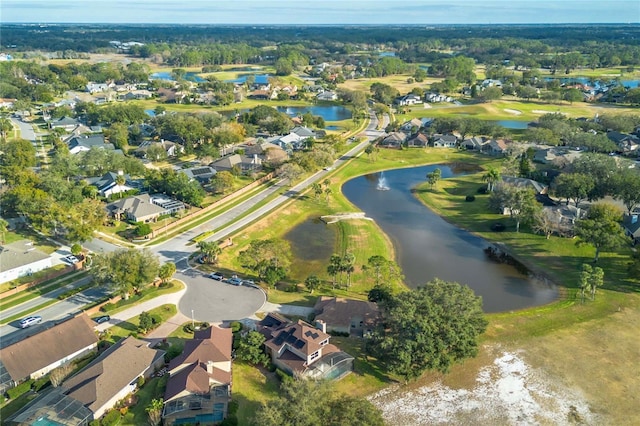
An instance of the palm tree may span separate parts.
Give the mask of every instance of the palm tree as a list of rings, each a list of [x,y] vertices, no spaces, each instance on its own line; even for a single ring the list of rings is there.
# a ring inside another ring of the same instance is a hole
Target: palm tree
[[[325,195],[327,204],[329,203],[329,198],[332,193],[332,189],[329,187],[328,187],[324,189],[324,191]]]
[[[0,218],[0,241],[3,245],[5,242],[5,234],[8,228],[8,222],[5,220]]]
[[[495,184],[499,181],[501,177],[500,173],[496,168],[490,167],[484,175],[482,176],[482,180],[488,184],[488,189],[491,193],[495,187]]]
[[[149,405],[145,409],[149,417],[149,423],[153,426],[160,424],[163,407],[164,403],[162,398],[158,399],[153,399]]]
[[[213,242],[201,241],[197,243],[197,247],[200,251],[204,259],[209,263],[214,263],[217,259],[218,255],[222,252],[222,250],[218,242]]]
[[[115,179],[116,187],[118,191],[119,197],[122,197],[123,187],[126,183],[126,179],[124,175],[120,173],[119,172]]]

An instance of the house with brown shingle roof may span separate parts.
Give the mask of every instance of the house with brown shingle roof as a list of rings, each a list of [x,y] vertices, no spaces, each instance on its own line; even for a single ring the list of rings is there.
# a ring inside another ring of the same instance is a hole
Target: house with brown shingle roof
[[[0,350],[0,391],[4,393],[8,389],[26,380],[40,378],[54,369],[94,350],[97,344],[98,340],[94,330],[95,325],[87,316],[83,314],[52,327],[4,348]]]
[[[171,361],[169,365],[169,377],[164,397],[163,421],[165,426],[171,425],[175,423],[207,424],[223,421],[226,417],[231,396],[232,374],[232,333],[231,329],[212,326],[203,330],[199,330],[194,333],[194,338],[186,342],[182,353]]]
[[[362,337],[367,331],[372,329],[378,319],[379,311],[377,304],[367,301],[343,298],[325,296],[321,296],[316,303],[314,307],[316,321],[321,320],[326,324],[327,331],[334,332],[345,333]]]
[[[265,349],[275,366],[292,375],[298,375],[305,378],[322,379],[337,379],[353,371],[353,362],[354,358],[328,342],[331,336],[326,333],[326,324],[322,321],[317,321],[315,326],[301,320],[296,323],[284,322],[284,316],[269,314],[263,320],[258,323],[260,332],[266,336]]]
[[[155,371],[164,365],[164,351],[150,348],[146,342],[130,336],[117,342],[109,348],[80,372],[63,382],[61,387],[66,395],[80,402],[92,412],[94,419],[100,418],[106,411],[114,407],[117,402],[136,390],[138,377],[150,378]]]

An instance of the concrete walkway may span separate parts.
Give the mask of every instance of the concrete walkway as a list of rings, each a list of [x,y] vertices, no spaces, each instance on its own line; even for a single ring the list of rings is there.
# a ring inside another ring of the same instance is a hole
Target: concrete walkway
[[[269,302],[265,302],[260,311],[265,313],[274,312],[284,315],[291,315],[296,316],[307,317],[314,312],[314,307],[309,307],[296,305],[280,304],[276,304]]]

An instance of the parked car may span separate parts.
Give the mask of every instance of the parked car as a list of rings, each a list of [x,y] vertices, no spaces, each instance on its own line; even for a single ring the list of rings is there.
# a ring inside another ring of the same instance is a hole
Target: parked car
[[[79,260],[76,256],[72,255],[67,255],[69,256],[65,256],[64,259],[65,260],[70,263],[73,264],[75,264],[79,262]]]
[[[209,273],[208,277],[219,281],[222,281],[224,278],[223,274],[218,272],[214,272],[210,274]]]
[[[106,322],[107,322],[110,320],[110,316],[108,315],[103,315],[92,319],[97,323],[100,324]]]
[[[249,279],[250,280],[244,280],[242,281],[242,285],[246,286],[253,287],[257,288],[258,287],[254,281]]]
[[[19,324],[22,329],[26,328],[39,323],[43,321],[41,316],[29,316],[29,317],[22,319]]]
[[[234,285],[238,286],[242,285],[243,282],[244,281],[236,276],[227,280],[228,283]]]

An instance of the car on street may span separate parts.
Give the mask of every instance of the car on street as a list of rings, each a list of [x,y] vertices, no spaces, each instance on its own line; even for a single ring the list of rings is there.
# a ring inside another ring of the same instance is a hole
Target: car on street
[[[30,316],[23,319],[19,322],[21,328],[26,328],[39,323],[43,321],[41,316]]]
[[[98,324],[102,324],[101,323],[107,322],[110,320],[110,316],[108,315],[103,315],[92,319]]]
[[[216,272],[214,272],[206,276],[215,280],[221,281],[224,280],[224,277],[222,273]]]
[[[244,281],[236,276],[233,277],[228,279],[227,282],[230,284],[238,286],[242,285],[243,282]]]
[[[70,263],[71,264],[75,264],[79,262],[79,260],[76,256],[72,255],[69,255],[64,257],[64,260]]]
[[[257,289],[257,285],[256,285],[254,280],[250,280],[250,279],[248,280],[244,280],[242,281],[242,285],[252,287],[256,287]]]

